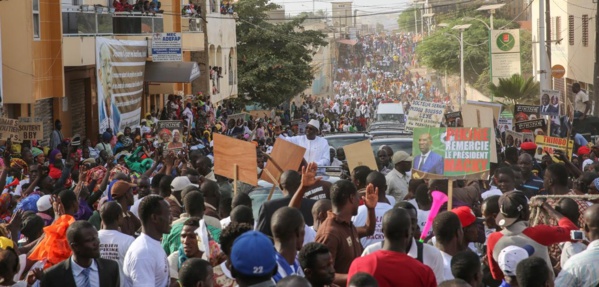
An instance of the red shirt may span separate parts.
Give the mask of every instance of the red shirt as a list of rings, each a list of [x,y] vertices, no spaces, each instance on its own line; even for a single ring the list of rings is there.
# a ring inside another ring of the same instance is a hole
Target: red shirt
[[[431,268],[423,264],[417,260],[410,257],[406,254],[387,250],[380,250],[363,257],[356,258],[351,265],[348,274],[348,286],[352,276],[360,272],[364,272],[373,276],[377,281],[380,287],[408,286],[413,287],[432,287],[437,286],[436,278]]]

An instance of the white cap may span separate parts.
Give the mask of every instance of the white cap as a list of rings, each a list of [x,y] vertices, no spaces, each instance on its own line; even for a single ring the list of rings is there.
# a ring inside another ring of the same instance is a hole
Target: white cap
[[[314,119],[313,119],[308,122],[308,125],[310,125],[314,127],[320,131],[320,124],[318,120]]]
[[[184,189],[186,187],[190,185],[198,187],[197,186],[199,185],[194,184],[193,185],[187,176],[179,176],[175,178],[174,178],[172,182],[171,183],[171,187],[172,191],[180,191]]]
[[[515,246],[516,245],[511,245],[502,249],[498,257],[498,264],[503,273],[508,276],[516,276],[516,268],[519,262],[525,259],[534,254],[534,247],[527,245],[523,247]]]
[[[51,201],[50,202],[51,196],[49,195],[44,195],[37,200],[36,204],[38,211],[39,212],[43,212],[48,210],[53,207],[52,206]]]

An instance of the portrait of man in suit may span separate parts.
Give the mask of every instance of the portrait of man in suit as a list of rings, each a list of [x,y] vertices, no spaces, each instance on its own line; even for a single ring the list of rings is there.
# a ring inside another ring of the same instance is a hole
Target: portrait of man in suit
[[[432,136],[428,133],[424,133],[420,135],[418,142],[419,144],[420,155],[416,156],[413,162],[414,169],[425,172],[430,173],[443,175],[444,165],[443,157],[436,153],[431,150],[432,146]]]
[[[559,113],[559,112],[558,108],[550,103],[550,98],[548,94],[543,94],[541,98],[541,109],[540,113],[546,115],[555,115]]]

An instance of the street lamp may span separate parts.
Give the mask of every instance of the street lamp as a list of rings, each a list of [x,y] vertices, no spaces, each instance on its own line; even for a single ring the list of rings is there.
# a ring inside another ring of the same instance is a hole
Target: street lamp
[[[478,8],[477,11],[488,11],[490,16],[490,26],[489,30],[493,30],[494,29],[493,20],[493,16],[495,12],[495,10],[499,9],[506,5],[505,3],[500,3],[502,4],[496,4],[484,5]]]
[[[460,34],[460,38],[458,40],[460,43],[460,93],[459,97],[460,107],[464,104],[466,103],[465,89],[464,68],[464,45],[463,32],[471,26],[471,24],[464,24],[462,25],[458,25],[453,27],[452,29],[457,30],[459,30]]]

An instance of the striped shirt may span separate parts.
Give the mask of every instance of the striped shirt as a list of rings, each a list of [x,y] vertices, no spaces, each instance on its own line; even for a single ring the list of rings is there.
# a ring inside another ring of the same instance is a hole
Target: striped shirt
[[[277,252],[276,257],[278,267],[277,268],[277,273],[273,277],[273,281],[278,282],[288,276],[295,275],[303,277],[305,276],[301,267],[297,259],[295,259],[294,264],[290,265],[282,255]]]
[[[595,287],[599,285],[599,240],[596,240],[589,244],[586,250],[571,257],[565,264],[555,281],[555,286],[586,287]]]

